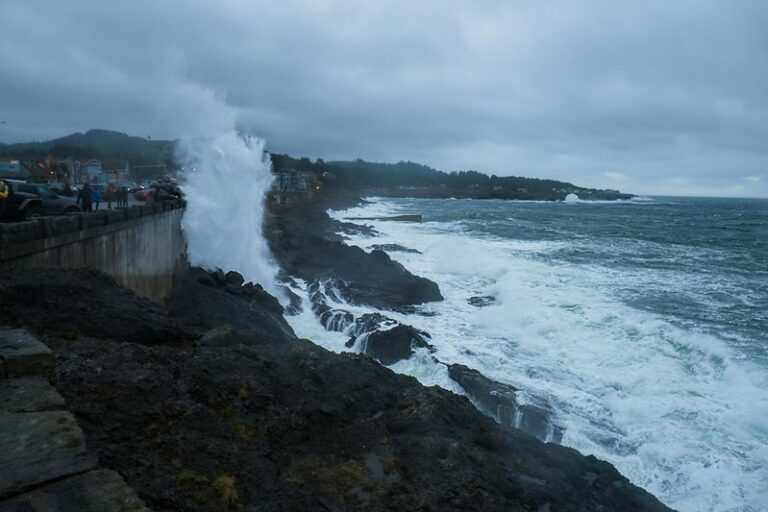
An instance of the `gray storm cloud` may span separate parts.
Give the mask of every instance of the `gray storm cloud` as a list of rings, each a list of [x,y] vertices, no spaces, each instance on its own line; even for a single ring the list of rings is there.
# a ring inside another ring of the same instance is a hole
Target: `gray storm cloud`
[[[4,76],[0,89],[0,138],[5,142],[49,138],[94,127],[112,128],[138,135],[176,138],[205,118],[205,105],[197,105],[190,90],[214,90],[237,111],[240,128],[267,138],[271,150],[328,159],[360,157],[379,161],[416,160],[446,170],[474,169],[495,173],[559,178],[590,186],[610,187],[640,193],[768,196],[768,30],[768,5],[760,1],[533,2],[465,2],[437,0],[417,2],[262,1],[182,2],[140,0],[122,4],[77,0],[63,1],[0,2],[4,34],[0,42]]]

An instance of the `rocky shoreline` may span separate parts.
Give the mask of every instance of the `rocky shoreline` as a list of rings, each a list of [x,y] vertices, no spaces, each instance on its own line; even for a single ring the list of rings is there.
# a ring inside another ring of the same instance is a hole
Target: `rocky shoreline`
[[[372,244],[370,253],[344,243],[345,235],[356,234],[373,237],[377,234],[370,227],[333,220],[324,209],[329,205],[338,206],[331,203],[294,205],[292,209],[283,207],[268,226],[271,247],[283,270],[308,282],[307,291],[312,311],[325,329],[345,333],[350,336],[345,346],[353,351],[368,355],[387,366],[412,357],[420,348],[434,354],[430,334],[398,322],[377,311],[355,317],[349,310],[334,308],[328,304],[343,302],[380,310],[422,314],[416,306],[424,303],[443,300],[437,284],[424,278],[414,276],[387,255],[387,251],[410,251],[399,245],[378,246]],[[544,399],[527,395],[524,405],[518,398],[516,388],[494,381],[474,370],[458,365],[443,363],[433,356],[435,362],[446,366],[450,377],[463,388],[477,408],[500,423],[521,429],[542,441],[560,443],[564,429],[556,421],[552,409]],[[472,297],[468,302],[477,307],[483,307],[495,301],[494,297]],[[328,257],[318,257],[317,247],[322,247]],[[397,216],[386,220],[410,220],[410,216]]]
[[[422,386],[413,378],[392,372],[380,364],[409,356],[414,347],[429,349],[429,334],[372,314],[354,318],[332,309],[325,297],[336,292],[348,302],[385,310],[410,312],[423,302],[443,299],[436,283],[410,273],[381,250],[367,252],[345,245],[338,231],[366,229],[333,221],[325,214],[326,203],[272,209],[264,230],[287,283],[293,275],[315,287],[311,304],[292,302],[291,308],[310,307],[326,327],[353,333],[352,344],[365,343],[364,354],[334,354],[297,337],[285,319],[286,309],[257,284],[245,283],[239,274],[186,269],[178,278],[166,308],[141,298],[98,271],[11,270],[0,283],[0,325],[29,328],[53,350],[57,369],[56,387],[66,400],[102,466],[119,473],[153,511],[418,510],[669,511],[651,495],[631,484],[609,464],[553,443],[545,443],[513,426],[515,388],[491,381],[473,370],[453,364],[450,375],[473,397],[473,401],[439,388]],[[531,412],[527,429],[541,428],[542,419]]]

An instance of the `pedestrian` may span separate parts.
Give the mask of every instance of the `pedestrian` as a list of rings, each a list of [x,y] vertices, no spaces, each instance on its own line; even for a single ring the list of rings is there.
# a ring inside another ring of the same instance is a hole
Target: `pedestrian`
[[[8,215],[10,203],[9,191],[9,187],[7,183],[3,181],[0,181],[0,221],[6,221],[10,220]]]
[[[127,208],[128,206],[128,197],[129,191],[127,186],[123,186],[120,191],[121,195],[122,203],[123,207]]]
[[[115,195],[117,190],[115,184],[112,182],[110,182],[107,187],[106,192],[106,197],[107,205],[108,209],[111,209],[111,204],[114,198],[115,199],[116,199]]]
[[[78,193],[76,204],[82,204],[82,210],[85,212],[92,212],[92,191],[91,186],[87,183],[85,183]]]
[[[99,187],[95,186],[93,187],[92,188],[92,195],[93,201],[95,204],[95,210],[98,210],[101,199],[101,191]]]

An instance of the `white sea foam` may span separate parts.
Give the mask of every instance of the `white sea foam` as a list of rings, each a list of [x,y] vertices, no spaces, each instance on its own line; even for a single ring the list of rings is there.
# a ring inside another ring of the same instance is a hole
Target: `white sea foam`
[[[389,255],[415,273],[436,280],[447,300],[423,307],[438,316],[388,315],[431,333],[438,360],[466,364],[494,378],[546,396],[554,406],[558,422],[566,428],[563,443],[609,461],[633,481],[680,511],[762,511],[768,500],[768,381],[765,370],[744,359],[718,337],[687,327],[680,327],[673,319],[631,307],[619,299],[620,290],[652,284],[683,287],[670,272],[657,279],[654,271],[627,273],[593,264],[571,265],[541,257],[562,247],[562,242],[528,242],[485,237],[457,229],[457,223],[427,222],[419,224],[366,221],[382,234],[374,240],[354,236],[350,242],[365,248],[372,243],[396,243],[418,250],[424,254],[394,252]],[[425,383],[456,389],[442,367],[426,357],[415,357],[392,366],[396,371],[411,374]],[[375,200],[369,205],[332,215],[340,217],[404,214],[394,202]],[[323,337],[316,319],[304,318],[301,333],[310,338]],[[497,300],[493,305],[479,309],[465,302],[473,295],[493,295]],[[325,335],[324,346],[344,351],[342,334]]]
[[[573,203],[577,203],[582,201],[577,194],[571,193],[566,196],[563,202],[573,204]]]

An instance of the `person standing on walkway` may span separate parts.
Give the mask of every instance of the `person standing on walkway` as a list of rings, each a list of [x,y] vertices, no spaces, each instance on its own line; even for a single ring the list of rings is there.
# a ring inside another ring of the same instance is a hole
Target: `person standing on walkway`
[[[128,193],[129,195],[128,187],[124,186],[120,188],[120,196],[122,204],[123,207],[127,208],[128,206]]]
[[[93,187],[92,188],[92,197],[93,201],[95,204],[95,210],[98,210],[101,199],[101,189],[95,186]]]
[[[113,200],[117,200],[116,193],[117,193],[117,189],[114,183],[111,182],[107,185],[105,197],[107,204],[108,209],[111,209],[111,205]],[[119,206],[119,200],[116,206],[120,207]]]
[[[9,187],[4,181],[0,181],[0,221],[6,221],[10,220],[8,214],[11,200],[9,196]]]
[[[85,212],[92,212],[92,190],[89,184],[85,183],[79,192],[76,204],[82,204],[82,210]]]

